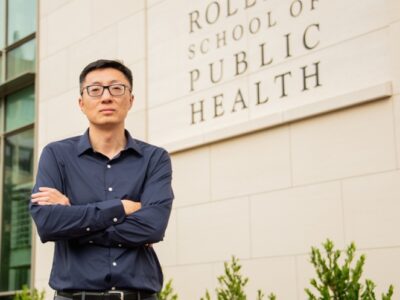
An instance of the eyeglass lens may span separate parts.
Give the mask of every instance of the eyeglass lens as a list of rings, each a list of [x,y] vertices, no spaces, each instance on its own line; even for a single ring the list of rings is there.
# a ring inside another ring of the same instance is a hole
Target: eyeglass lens
[[[105,89],[108,89],[109,93],[113,96],[120,96],[124,94],[125,92],[125,85],[119,84],[114,84],[116,85],[104,86],[98,85],[88,86],[87,89],[88,95],[91,96],[95,97],[103,95]]]

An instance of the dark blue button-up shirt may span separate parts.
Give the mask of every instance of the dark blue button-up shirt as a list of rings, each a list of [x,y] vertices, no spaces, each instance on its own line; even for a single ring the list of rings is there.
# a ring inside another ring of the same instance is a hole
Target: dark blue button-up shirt
[[[171,184],[172,173],[169,155],[165,150],[132,138],[126,130],[127,147],[111,160],[105,156],[94,151],[91,145],[87,131],[84,135],[67,139],[49,144],[44,148],[40,158],[36,182],[33,192],[38,192],[39,187],[50,187],[58,190],[69,198],[72,206],[56,205],[42,205],[30,204],[30,210],[42,242],[55,241],[54,260],[49,283],[54,290],[90,290],[137,289],[158,292],[162,286],[162,272],[154,249],[148,245],[162,240],[166,229],[172,205],[173,195]],[[129,216],[125,215],[121,199],[129,199],[141,202],[142,208]]]

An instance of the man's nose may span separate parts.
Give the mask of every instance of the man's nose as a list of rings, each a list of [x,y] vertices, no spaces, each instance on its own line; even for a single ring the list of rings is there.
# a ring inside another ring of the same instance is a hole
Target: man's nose
[[[101,100],[104,101],[110,101],[112,100],[112,96],[110,92],[109,88],[104,88],[103,93],[101,96]]]

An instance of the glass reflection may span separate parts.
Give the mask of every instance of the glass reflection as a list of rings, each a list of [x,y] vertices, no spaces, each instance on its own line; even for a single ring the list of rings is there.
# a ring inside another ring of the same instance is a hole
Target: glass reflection
[[[0,0],[0,48],[4,48],[5,44],[5,19],[6,21],[5,14],[5,0]]]
[[[34,100],[34,86],[30,86],[15,93],[10,95],[6,99],[6,103],[5,114],[6,122],[5,126],[7,132],[8,131],[30,124],[34,122],[35,107]]]
[[[29,284],[30,277],[31,241],[31,224],[28,211],[28,200],[30,196],[33,183],[33,129],[28,130],[5,138],[4,168],[3,199],[2,226],[1,266],[0,273],[0,291],[21,289],[23,284]]]
[[[34,72],[35,68],[35,40],[30,40],[30,41],[11,51],[7,55],[7,79],[13,78],[24,73],[29,72]]]
[[[36,11],[36,0],[12,0],[8,2],[8,25],[7,44],[9,45],[17,41],[34,32],[36,28],[36,17],[35,19]]]
[[[3,69],[2,56],[0,52],[0,84],[4,81],[3,76]]]

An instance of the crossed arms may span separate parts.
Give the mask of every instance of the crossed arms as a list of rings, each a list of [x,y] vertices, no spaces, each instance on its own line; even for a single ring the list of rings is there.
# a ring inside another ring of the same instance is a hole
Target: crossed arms
[[[56,204],[62,205],[71,206],[70,200],[64,195],[54,188],[44,187],[39,187],[39,192],[34,193],[30,196],[32,196],[31,203],[39,205],[58,205]],[[135,212],[141,208],[141,203],[137,202],[127,199],[122,199],[121,201],[124,209],[125,215],[129,215]]]
[[[30,210],[37,227],[42,242],[64,240],[73,240],[78,243],[84,244],[91,243],[104,246],[118,247],[136,247],[161,241],[164,235],[172,206],[173,194],[171,186],[172,173],[170,159],[166,151],[162,150],[156,152],[151,159],[147,176],[139,202],[126,199],[115,199],[79,205],[71,205],[70,200],[62,194],[63,184],[62,175],[53,151],[50,147],[45,147],[39,162],[38,173],[30,205]]]

